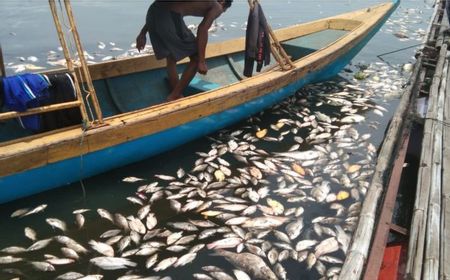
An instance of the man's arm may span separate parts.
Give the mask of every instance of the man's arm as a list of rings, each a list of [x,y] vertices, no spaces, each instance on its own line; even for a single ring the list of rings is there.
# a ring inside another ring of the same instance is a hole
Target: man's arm
[[[146,34],[148,31],[148,27],[145,23],[141,30],[136,39],[136,48],[140,51],[144,49],[146,44]]]
[[[197,32],[198,56],[198,72],[202,74],[206,74],[208,69],[206,64],[205,57],[205,52],[208,39],[208,31],[212,24],[215,19],[220,16],[223,11],[222,7],[219,3],[215,2],[208,11],[207,13],[198,27]]]

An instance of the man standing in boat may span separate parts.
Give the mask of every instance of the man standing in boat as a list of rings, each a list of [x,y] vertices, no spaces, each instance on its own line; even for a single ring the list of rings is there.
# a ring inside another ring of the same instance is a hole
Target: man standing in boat
[[[189,84],[195,75],[197,71],[202,74],[206,74],[208,70],[205,59],[205,53],[208,37],[208,31],[215,19],[217,18],[231,6],[233,0],[205,0],[195,1],[181,0],[177,1],[165,0],[156,0],[150,7],[147,13],[146,22],[136,40],[136,46],[139,51],[145,48],[146,40],[146,33],[149,33],[154,52],[157,59],[166,59],[168,77],[171,88],[171,93],[166,100],[171,101],[183,97],[183,91]],[[185,16],[194,16],[203,18],[197,29],[197,37],[195,37],[185,24],[183,18]],[[190,60],[180,79],[176,70],[176,62],[188,56]]]

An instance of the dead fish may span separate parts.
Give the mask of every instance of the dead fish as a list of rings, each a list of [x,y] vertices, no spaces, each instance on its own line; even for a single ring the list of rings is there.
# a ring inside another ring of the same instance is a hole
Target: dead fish
[[[19,258],[11,256],[0,256],[0,264],[10,264],[19,262],[23,260],[23,258]]]
[[[339,245],[335,237],[331,237],[329,238],[324,240],[319,244],[316,246],[315,251],[315,256],[317,257],[337,251],[339,249]]]
[[[76,260],[80,259],[79,258],[79,257],[78,253],[74,250],[66,247],[62,247],[61,250],[62,253],[65,257],[70,258]]]
[[[74,261],[76,260],[69,258],[52,258],[45,260],[52,265],[64,265],[72,263],[76,262]]]
[[[198,228],[194,225],[190,223],[186,222],[172,222],[174,223],[169,223],[167,224],[176,229],[178,229],[186,231],[198,231]]]
[[[152,213],[148,214],[148,215],[146,219],[146,226],[148,230],[152,230],[157,224],[157,220],[154,214]]]
[[[56,228],[59,229],[64,232],[67,230],[67,227],[65,222],[60,220],[56,218],[47,218],[46,221],[52,228]]]
[[[26,213],[30,211],[30,209],[28,208],[22,208],[24,209],[19,209],[13,212],[10,216],[11,218],[20,217],[24,215]]]
[[[232,238],[227,238],[215,241],[211,243],[207,244],[207,248],[211,250],[212,249],[213,249],[234,248],[243,242],[241,238],[237,238],[231,237]]]
[[[183,235],[183,231],[179,231],[181,232],[177,232],[170,234],[167,238],[166,244],[171,245],[181,238]]]
[[[92,259],[91,258],[90,263],[91,263],[102,269],[107,270],[128,269],[126,268],[132,267],[136,267],[137,265],[136,263],[129,260],[125,258],[111,257],[97,257]]]
[[[263,260],[263,259],[257,256],[250,253],[234,253],[223,250],[216,250],[217,254],[224,257],[231,263],[238,268],[242,270],[251,275],[253,279],[272,280],[276,280],[278,279],[275,274],[267,265]]]
[[[353,115],[347,116],[341,119],[340,122],[345,123],[359,123],[365,120],[365,117],[361,115],[355,115],[357,114]]]
[[[73,280],[80,279],[85,276],[84,275],[80,273],[76,272],[69,272],[65,273],[56,277],[55,280]]]
[[[309,160],[313,160],[318,158],[322,156],[322,153],[318,151],[310,150],[308,151],[297,151],[282,153],[274,153],[277,155],[295,159],[304,161]]]
[[[106,219],[112,222],[114,222],[114,220],[112,214],[108,211],[104,209],[99,208],[98,210],[97,208],[97,212],[100,216],[101,217]]]
[[[146,264],[145,265],[147,269],[151,268],[154,264],[156,264],[158,258],[158,254],[155,254],[153,255],[146,260]]]
[[[290,219],[286,217],[273,216],[267,215],[266,216],[260,217],[252,218],[246,221],[242,226],[246,228],[263,229],[274,228],[279,226],[283,224]]]
[[[80,229],[84,226],[85,220],[85,218],[82,214],[78,213],[76,214],[75,215],[75,219],[77,227]]]
[[[124,182],[131,183],[140,181],[144,180],[144,179],[131,176],[129,177],[127,177],[121,180]]]
[[[134,217],[129,217],[128,220],[128,224],[130,229],[133,231],[137,232],[141,234],[145,234],[147,230],[145,225],[138,219]]]
[[[45,262],[30,262],[30,263],[33,267],[34,268],[39,271],[43,271],[46,272],[51,271],[55,271],[55,267],[49,263]]]
[[[27,249],[22,247],[14,246],[9,246],[11,247],[7,247],[1,250],[0,252],[7,254],[19,254],[27,251]]]
[[[301,251],[305,250],[310,248],[318,243],[318,241],[314,240],[300,240],[296,245],[295,250],[300,252]]]
[[[40,250],[44,248],[50,244],[53,239],[51,238],[48,239],[40,240],[34,243],[29,247],[28,246],[27,251],[35,251]]]
[[[164,175],[154,175],[155,177],[165,181],[171,181],[176,180],[176,178],[172,176]]]
[[[74,240],[66,236],[55,236],[54,239],[58,242],[62,244],[71,249],[72,249],[78,253],[82,253],[85,254],[89,251],[87,249],[80,244]]]
[[[93,249],[99,253],[108,257],[113,257],[114,255],[114,249],[109,245],[105,243],[94,241],[96,240],[93,240],[89,241],[89,244],[92,248]]]
[[[196,257],[198,255],[195,253],[188,253],[178,258],[178,260],[174,263],[174,267],[184,266],[185,265],[192,262]]]
[[[24,217],[27,216],[34,214],[39,213],[43,211],[47,208],[47,204],[42,204],[27,212],[20,217]]]
[[[157,272],[160,271],[164,270],[171,266],[176,262],[178,258],[176,257],[169,257],[171,258],[167,258],[158,263],[153,270]]]

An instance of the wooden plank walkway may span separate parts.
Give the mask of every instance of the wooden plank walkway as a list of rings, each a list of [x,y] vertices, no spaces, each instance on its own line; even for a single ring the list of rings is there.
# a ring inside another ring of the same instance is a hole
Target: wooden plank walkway
[[[408,279],[450,279],[450,95],[450,77],[448,53],[450,37],[444,35],[443,30],[448,28],[447,17],[443,9],[444,5],[443,1],[438,1],[437,13],[435,15],[434,29],[430,30],[427,46],[435,50],[435,58],[437,62],[433,70],[428,99],[428,110],[425,118],[423,139],[417,189],[410,234],[406,273]]]

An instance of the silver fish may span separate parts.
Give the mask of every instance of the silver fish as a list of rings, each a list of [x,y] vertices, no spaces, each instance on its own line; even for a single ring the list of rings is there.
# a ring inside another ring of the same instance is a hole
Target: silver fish
[[[267,265],[263,260],[263,259],[257,256],[250,253],[234,253],[223,250],[216,250],[217,254],[226,258],[227,260],[238,268],[244,271],[249,274],[255,279],[272,280],[276,280],[277,278],[275,274]]]
[[[33,267],[34,268],[39,271],[55,271],[55,267],[52,265],[46,262],[30,262],[30,263]]]
[[[272,216],[268,215],[266,216],[253,218],[245,222],[242,226],[247,228],[262,229],[274,228],[279,226],[289,220],[290,219],[286,217]]]
[[[69,272],[62,274],[55,278],[55,280],[73,280],[80,279],[85,276],[84,275],[80,273],[76,272]]]
[[[40,240],[32,244],[27,250],[30,251],[35,251],[40,250],[44,248],[50,244],[53,239],[51,238],[48,239]]]
[[[99,253],[108,257],[113,257],[114,255],[114,249],[109,245],[105,243],[94,241],[96,240],[93,240],[89,241],[89,244],[92,248],[93,249]]]
[[[182,256],[174,263],[174,267],[184,266],[185,265],[192,262],[196,257],[198,255],[195,253],[188,253]]]
[[[25,236],[31,240],[34,241],[37,239],[37,235],[35,231],[31,228],[29,227],[25,227],[24,232]]]
[[[90,260],[91,263],[105,270],[110,270],[125,269],[131,267],[135,267],[138,265],[137,264],[125,258],[109,257],[97,257]]]
[[[176,262],[178,258],[176,257],[171,257],[163,260],[156,265],[153,270],[157,272],[160,271],[164,270],[171,266]]]
[[[331,237],[329,238],[324,240],[319,244],[317,245],[315,249],[315,253],[316,257],[320,257],[320,256],[334,252],[338,250],[339,249],[339,245],[338,242],[335,237]]]
[[[19,262],[23,260],[22,258],[19,258],[11,256],[0,256],[0,264],[9,264]]]
[[[22,247],[14,246],[9,246],[11,247],[7,247],[1,250],[0,252],[8,254],[19,254],[27,251],[27,249]]]

